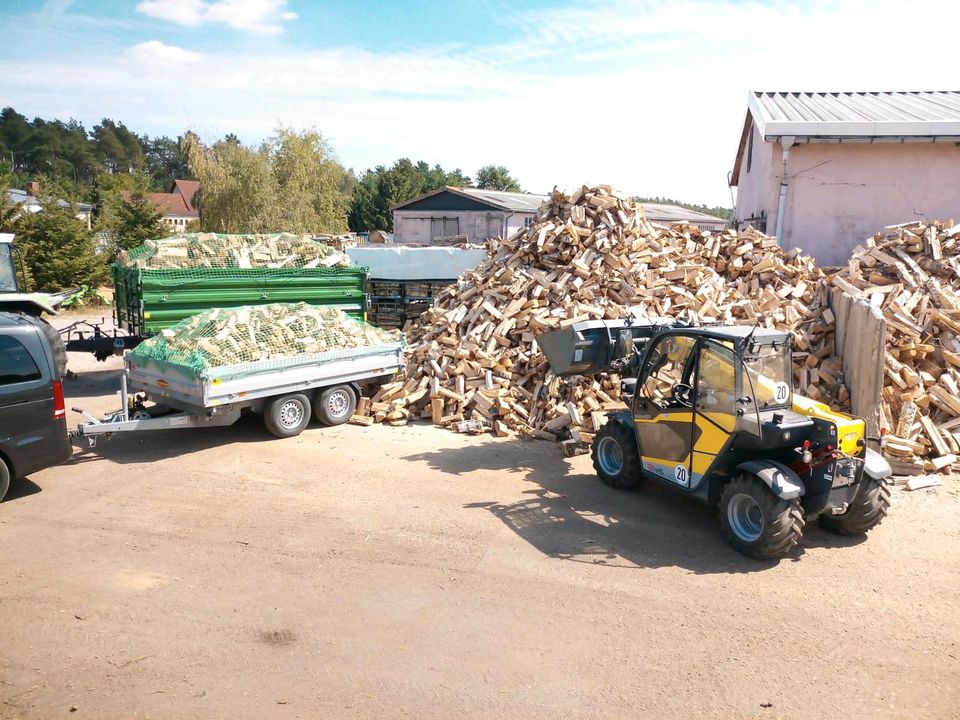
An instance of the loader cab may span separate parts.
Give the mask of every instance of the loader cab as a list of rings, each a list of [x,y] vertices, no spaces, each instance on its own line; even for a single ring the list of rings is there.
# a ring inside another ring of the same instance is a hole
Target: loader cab
[[[16,268],[19,252],[17,248],[12,242],[13,234],[0,234],[0,293],[14,293],[21,292],[18,283]]]
[[[710,500],[711,491],[704,479],[709,476],[722,477],[728,465],[735,459],[737,448],[745,443],[754,450],[764,446],[767,426],[778,410],[786,412],[792,403],[790,337],[785,333],[736,326],[720,328],[693,328],[670,330],[657,334],[648,343],[636,377],[632,413],[643,474],[662,480]]]

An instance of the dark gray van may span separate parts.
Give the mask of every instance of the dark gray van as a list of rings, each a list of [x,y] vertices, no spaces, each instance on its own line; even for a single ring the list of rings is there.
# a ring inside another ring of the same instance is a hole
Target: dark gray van
[[[0,312],[0,500],[6,494],[12,478],[26,475],[65,461],[73,453],[66,424],[64,399],[61,380],[49,341],[35,320],[24,314]]]

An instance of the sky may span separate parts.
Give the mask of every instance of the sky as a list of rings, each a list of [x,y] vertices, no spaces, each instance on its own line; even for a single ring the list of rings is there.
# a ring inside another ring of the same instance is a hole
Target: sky
[[[604,182],[630,194],[732,207],[727,178],[734,161],[750,90],[960,90],[960,67],[953,37],[960,22],[960,3],[944,0],[807,0],[792,2],[751,2],[727,0],[599,0],[506,2],[501,0],[0,0],[0,106],[12,106],[27,117],[78,119],[89,129],[105,116],[121,121],[139,134],[176,136],[190,128],[211,143],[231,131],[247,144],[257,144],[279,127],[316,128],[330,141],[341,163],[357,172],[404,157],[474,174],[484,164],[504,164],[528,191],[539,192]]]

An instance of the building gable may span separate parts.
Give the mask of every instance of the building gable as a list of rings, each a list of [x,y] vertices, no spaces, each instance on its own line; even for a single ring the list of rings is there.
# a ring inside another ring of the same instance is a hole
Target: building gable
[[[448,211],[452,212],[459,211],[494,211],[503,212],[503,208],[463,195],[452,192],[448,190],[443,191],[428,195],[394,207],[395,211],[439,212]]]

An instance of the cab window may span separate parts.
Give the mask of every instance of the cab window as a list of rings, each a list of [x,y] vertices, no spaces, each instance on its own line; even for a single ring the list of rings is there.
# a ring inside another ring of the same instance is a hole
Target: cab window
[[[728,347],[708,340],[703,345],[700,353],[697,384],[697,409],[705,413],[719,413],[727,415],[735,415],[736,405],[736,364],[734,352]]]
[[[0,385],[8,385],[16,383],[38,380],[42,377],[38,367],[27,350],[17,339],[7,336],[0,336]]]
[[[678,384],[690,384],[691,365],[690,360],[696,345],[696,338],[671,335],[660,339],[652,350],[645,371],[646,378],[643,384],[642,392],[644,396],[652,400],[660,407],[670,407],[674,406],[672,389]]]

